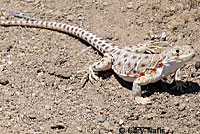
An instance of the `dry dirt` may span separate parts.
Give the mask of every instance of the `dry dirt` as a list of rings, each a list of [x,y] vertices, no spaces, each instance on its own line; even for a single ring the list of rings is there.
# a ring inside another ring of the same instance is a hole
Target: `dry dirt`
[[[153,103],[150,105],[139,105],[134,102],[131,90],[131,84],[121,80],[111,71],[101,72],[103,79],[93,83],[87,82],[83,88],[80,82],[89,65],[100,59],[101,55],[95,50],[91,49],[83,54],[79,55],[80,51],[86,48],[88,44],[72,36],[60,32],[37,28],[17,27],[0,27],[0,125],[0,133],[62,133],[75,134],[82,133],[117,134],[123,127],[127,134],[137,127],[149,127],[154,129],[163,129],[166,133],[183,134],[200,134],[200,71],[196,70],[194,66],[199,59],[200,45],[200,4],[198,0],[155,0],[151,1],[147,0],[40,0],[0,0],[0,20],[20,18],[9,17],[9,13],[14,12],[24,13],[27,15],[43,20],[61,22],[70,24],[84,28],[105,39],[122,47],[127,46],[131,46],[151,40],[155,40],[152,36],[166,32],[166,40],[171,46],[188,44],[193,46],[197,53],[195,59],[182,68],[184,76],[183,79],[188,87],[181,91],[171,89],[174,83],[170,84],[160,81],[154,84],[150,84],[143,87],[143,94],[151,98]]]

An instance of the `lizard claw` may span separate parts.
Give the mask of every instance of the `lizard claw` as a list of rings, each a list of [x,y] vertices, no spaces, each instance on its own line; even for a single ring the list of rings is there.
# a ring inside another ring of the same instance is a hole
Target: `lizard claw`
[[[94,80],[95,81],[99,80],[99,78],[92,69],[93,68],[89,67],[89,71],[82,77],[81,82],[81,83],[85,83],[85,79],[89,79],[90,82],[91,80],[92,84]]]
[[[174,89],[181,90],[182,90],[182,89],[187,87],[185,82],[181,81],[176,81],[176,85],[172,87],[172,91]]]
[[[88,71],[89,75],[89,79],[91,82],[95,80],[95,81],[99,80],[99,77],[96,75],[91,66],[89,68],[89,73]]]

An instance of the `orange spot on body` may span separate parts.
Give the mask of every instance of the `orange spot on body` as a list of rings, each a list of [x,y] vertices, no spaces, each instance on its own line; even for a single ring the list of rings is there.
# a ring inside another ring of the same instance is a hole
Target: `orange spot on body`
[[[163,59],[167,58],[165,57],[167,56],[163,56]]]
[[[136,75],[132,76],[135,78],[138,78],[138,76]]]
[[[157,72],[155,68],[151,69],[150,73],[155,73],[153,74],[157,75]]]
[[[142,73],[138,76],[140,77],[145,75],[145,72],[140,72]]]
[[[151,72],[156,72],[156,69],[150,69],[151,71],[149,72],[153,73]]]
[[[131,75],[128,73],[126,73],[126,76],[129,77]]]
[[[158,63],[158,68],[161,68],[163,65],[163,63],[161,62]]]

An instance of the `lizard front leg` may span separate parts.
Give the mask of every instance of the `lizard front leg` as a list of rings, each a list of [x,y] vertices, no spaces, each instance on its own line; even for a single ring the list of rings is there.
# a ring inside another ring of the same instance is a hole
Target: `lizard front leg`
[[[182,74],[180,68],[176,71],[175,76],[175,80],[176,84],[173,88],[172,86],[172,89],[176,89],[181,90],[184,88],[186,88],[186,86],[185,82],[182,81]]]
[[[95,73],[95,72],[104,71],[111,69],[113,58],[113,57],[108,54],[105,54],[103,58],[102,57],[101,61],[96,62],[92,65],[89,66],[89,70],[87,74],[86,72],[86,75],[84,75],[81,81],[82,84],[83,82],[83,80],[87,77],[89,76],[89,80],[91,81],[96,80],[98,80],[98,77]]]

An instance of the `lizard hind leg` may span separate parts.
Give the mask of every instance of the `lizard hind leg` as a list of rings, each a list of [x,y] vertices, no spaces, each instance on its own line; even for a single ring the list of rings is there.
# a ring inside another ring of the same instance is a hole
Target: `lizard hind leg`
[[[133,87],[132,88],[133,94],[135,98],[135,101],[139,104],[150,104],[151,102],[149,98],[147,97],[145,97],[145,98],[141,96],[141,86],[135,83],[133,83]]]
[[[81,81],[82,84],[83,82],[86,77],[89,78],[89,79],[91,82],[95,80],[98,80],[99,78],[95,73],[95,72],[104,71],[111,69],[113,58],[113,57],[108,54],[104,54],[104,56],[100,61],[96,62],[92,65],[89,66],[89,70],[83,77]]]
[[[146,85],[146,84],[150,83],[151,79],[153,79],[153,76],[150,74],[146,74],[148,75],[142,76],[136,79],[133,83],[132,91],[135,98],[135,101],[139,104],[151,104],[151,100],[147,97],[145,97],[145,98],[141,96],[141,87],[142,85]]]
[[[157,51],[163,47],[157,46],[151,41],[150,41],[142,44],[138,44],[135,46],[129,47],[125,47],[125,50],[127,50],[131,51],[135,53],[145,53],[146,52],[150,54],[159,53]]]

